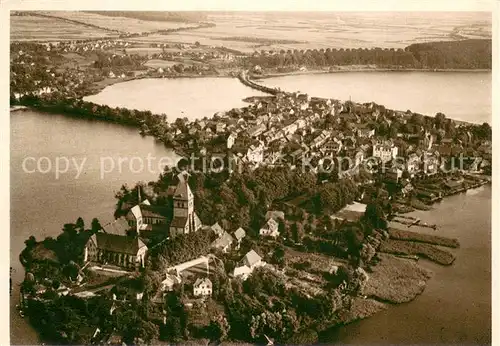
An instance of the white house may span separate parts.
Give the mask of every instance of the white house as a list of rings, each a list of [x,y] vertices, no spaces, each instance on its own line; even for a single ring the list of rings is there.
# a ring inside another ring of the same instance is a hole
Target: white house
[[[263,162],[264,156],[264,147],[261,145],[257,146],[253,145],[251,145],[247,152],[246,157],[247,161],[254,163],[259,163]]]
[[[198,278],[195,282],[193,286],[193,294],[195,297],[202,296],[210,296],[212,293],[212,282],[207,278]]]
[[[244,280],[246,280],[256,267],[264,266],[266,264],[258,254],[253,250],[251,250],[244,256],[242,260],[240,265],[235,268],[233,272],[233,277],[240,277]]]
[[[373,152],[372,156],[375,157],[380,158],[383,163],[391,161],[391,160],[396,158],[398,154],[398,148],[391,142],[385,142],[381,143],[376,143],[373,147]]]
[[[231,246],[233,242],[233,239],[231,235],[225,231],[224,231],[222,235],[211,244],[212,247],[220,250],[225,253],[229,251]]]
[[[242,239],[246,236],[246,233],[244,229],[240,227],[234,233],[234,237],[237,243],[236,247],[238,250],[241,244]]]
[[[237,135],[233,133],[232,133],[228,136],[227,141],[227,148],[230,149],[233,147],[235,140],[237,137]]]
[[[162,281],[161,286],[162,291],[169,291],[173,290],[174,285],[177,284],[181,284],[182,280],[180,276],[172,274],[168,274],[167,272],[165,280]]]
[[[278,225],[278,223],[275,219],[271,218],[267,220],[267,221],[261,228],[259,232],[260,236],[270,236],[276,238],[280,234],[278,230],[279,223]]]

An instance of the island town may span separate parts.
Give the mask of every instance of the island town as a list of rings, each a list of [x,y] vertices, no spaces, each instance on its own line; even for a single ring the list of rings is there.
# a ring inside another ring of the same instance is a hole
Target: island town
[[[395,303],[409,302],[422,292],[431,274],[417,263],[421,257],[443,265],[452,265],[455,255],[443,248],[457,248],[458,240],[439,236],[439,227],[404,214],[415,209],[427,210],[443,198],[491,182],[492,127],[456,121],[439,112],[434,116],[389,109],[377,104],[321,98],[298,92],[283,91],[257,82],[270,71],[265,59],[274,59],[281,54],[259,53],[252,59],[222,48],[190,46],[174,47],[183,54],[165,51],[152,56],[116,54],[114,50],[123,50],[129,43],[119,40],[40,44],[17,43],[11,46],[11,105],[17,109],[25,107],[135,126],[143,136],[153,136],[183,157],[175,167],[166,167],[157,181],[122,187],[116,196],[117,204],[112,221],[95,219],[87,226],[81,218],[65,225],[58,238],[28,239],[20,258],[26,270],[19,308],[45,339],[65,344],[144,344],[195,340],[199,343],[238,341],[269,344],[277,343],[308,344],[316,342],[320,331],[371,316]],[[192,121],[180,118],[170,123],[165,116],[142,111],[108,107],[81,100],[83,96],[118,81],[138,78],[219,75],[221,71],[270,96],[248,97],[247,105]],[[67,54],[96,54],[93,67],[85,70]],[[167,68],[152,68],[144,65],[152,59],[180,60]],[[183,66],[185,56],[213,64]],[[421,227],[435,230],[435,236],[417,231]]]

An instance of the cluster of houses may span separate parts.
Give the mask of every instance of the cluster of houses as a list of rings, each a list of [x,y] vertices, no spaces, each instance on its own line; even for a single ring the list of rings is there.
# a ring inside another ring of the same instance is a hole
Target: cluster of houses
[[[148,56],[148,58],[152,59],[175,60],[179,58],[187,58],[203,62],[212,61],[216,60],[226,62],[233,62],[238,58],[243,56],[238,55],[215,48],[208,49],[199,49],[195,46],[191,45],[185,46],[177,45],[173,45],[174,50],[163,51],[160,53],[156,53]],[[169,48],[171,47],[171,45],[165,44],[153,44],[154,47]]]
[[[46,48],[47,51],[53,51],[55,50],[63,53],[67,53],[71,52],[76,53],[81,53],[104,50],[111,49],[121,49],[130,47],[131,43],[118,39],[113,39],[109,39],[87,40],[81,40],[59,41],[50,42],[42,43]]]
[[[405,125],[410,119],[412,114],[395,111],[381,111],[381,107],[373,103],[359,104],[348,101],[344,102],[328,99],[313,98],[306,94],[298,93],[279,93],[273,98],[255,98],[253,103],[243,108],[215,114],[213,118],[196,120],[180,128],[175,124],[168,124],[167,129],[174,138],[173,143],[187,149],[212,157],[223,156],[237,164],[243,163],[252,167],[286,165],[293,169],[303,165],[312,166],[313,171],[327,158],[349,158],[351,171],[342,173],[347,174],[355,172],[355,168],[370,158],[378,163],[390,167],[386,171],[389,179],[393,178],[395,172],[398,177],[405,169],[412,177],[419,174],[435,174],[442,160],[464,151],[468,144],[444,137],[438,142],[436,134],[431,134],[421,126],[415,133],[399,132],[391,138],[385,134],[377,133],[380,125],[388,127],[395,121]],[[389,166],[397,159],[402,159],[405,163],[403,169]],[[470,133],[464,136],[464,141],[470,140]]]

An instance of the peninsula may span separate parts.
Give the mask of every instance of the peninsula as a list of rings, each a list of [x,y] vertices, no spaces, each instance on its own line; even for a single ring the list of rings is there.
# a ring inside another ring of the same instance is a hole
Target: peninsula
[[[315,344],[321,331],[368,317],[395,304],[409,302],[423,292],[432,273],[418,264],[422,258],[446,266],[453,265],[458,240],[439,236],[439,224],[430,224],[408,213],[416,209],[427,210],[441,199],[491,182],[492,131],[490,124],[471,124],[447,118],[442,112],[429,117],[410,111],[391,110],[379,104],[337,100],[259,85],[258,78],[278,73],[330,72],[363,66],[375,69],[491,69],[491,40],[463,40],[411,45],[404,49],[340,49],[261,51],[248,54],[224,47],[209,47],[201,44],[147,43],[127,40],[148,35],[107,29],[107,34],[119,37],[39,43],[11,43],[11,104],[17,111],[29,107],[43,111],[118,123],[136,128],[143,136],[152,136],[184,157],[174,166],[165,168],[158,180],[120,188],[113,221],[104,225],[95,217],[89,225],[81,218],[65,224],[59,236],[39,239],[31,235],[19,257],[27,273],[21,287],[19,310],[46,342],[57,344],[120,344],[199,343]],[[184,118],[169,122],[164,114],[104,106],[82,100],[110,84],[137,78],[168,78],[205,76],[232,77],[270,96],[248,98],[246,107],[227,110],[191,122]],[[163,29],[154,34],[166,34],[185,29]],[[211,23],[199,22],[195,28],[210,27]],[[153,48],[155,53],[130,53]],[[38,14],[47,19],[52,14]],[[89,28],[101,30],[100,24]]]

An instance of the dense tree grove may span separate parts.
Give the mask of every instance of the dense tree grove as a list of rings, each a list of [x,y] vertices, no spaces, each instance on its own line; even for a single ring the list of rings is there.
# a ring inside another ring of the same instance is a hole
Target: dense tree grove
[[[412,44],[404,49],[384,48],[332,49],[282,50],[273,54],[264,51],[255,54],[248,60],[253,64],[268,68],[279,68],[295,66],[318,67],[323,67],[343,65],[367,65],[372,64],[382,67],[394,67],[422,69],[420,68],[443,69],[457,68],[464,69],[472,69],[476,68],[491,69],[491,64],[492,45],[491,40],[471,39],[461,41],[439,42]]]
[[[358,194],[357,186],[349,179],[345,179],[335,182],[323,184],[318,184],[317,178],[314,174],[297,170],[292,171],[283,167],[272,168],[262,167],[253,171],[245,170],[240,173],[235,171],[230,175],[225,171],[218,173],[193,172],[189,179],[195,198],[195,208],[202,222],[209,225],[219,222],[225,227],[233,230],[239,227],[256,231],[263,225],[265,213],[272,207],[280,208],[285,206],[287,200],[296,196],[304,195],[309,202],[309,208],[312,214],[320,214],[326,211],[331,212],[337,211],[344,207],[347,203],[351,203]],[[163,174],[156,186],[157,191],[165,190],[169,185],[174,183],[175,175],[167,172]],[[300,213],[305,211],[297,207],[292,213]]]

